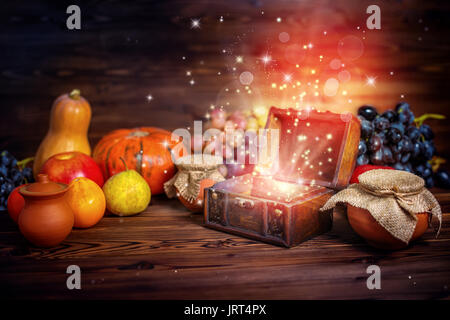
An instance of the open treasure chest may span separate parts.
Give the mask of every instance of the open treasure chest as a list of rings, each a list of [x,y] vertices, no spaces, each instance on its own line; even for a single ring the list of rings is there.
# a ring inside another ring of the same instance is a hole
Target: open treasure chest
[[[263,161],[259,159],[253,173],[222,181],[205,190],[204,222],[207,227],[287,247],[295,246],[306,240],[330,230],[332,225],[332,212],[318,211],[334,192],[347,186],[355,165],[360,134],[360,124],[358,119],[350,114],[341,114],[308,110],[283,109],[272,107],[269,112],[265,133],[265,145],[259,143],[259,147],[266,150],[262,154],[272,154]]]

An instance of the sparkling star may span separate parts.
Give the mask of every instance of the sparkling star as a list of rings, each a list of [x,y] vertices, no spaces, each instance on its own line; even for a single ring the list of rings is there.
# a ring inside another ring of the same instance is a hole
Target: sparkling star
[[[241,56],[237,56],[235,60],[237,64],[238,63],[242,63],[243,61],[243,57]]]
[[[153,101],[153,98],[151,94],[149,94],[149,96],[148,94],[146,98],[147,100],[148,101],[150,102],[152,99]]]
[[[376,77],[367,77],[366,81],[366,85],[375,86],[375,81]]]
[[[200,19],[191,19],[191,28],[196,29],[200,28]]]
[[[284,74],[284,81],[286,82],[290,82],[292,79],[292,75],[290,74]]]
[[[271,61],[272,61],[271,55],[270,57],[267,53],[266,55],[265,55],[261,58],[262,62],[266,65],[267,64]]]

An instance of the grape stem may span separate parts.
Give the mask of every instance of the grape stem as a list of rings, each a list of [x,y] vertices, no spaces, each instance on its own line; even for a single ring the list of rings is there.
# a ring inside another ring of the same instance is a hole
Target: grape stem
[[[26,158],[17,162],[17,165],[20,170],[23,170],[26,166],[26,165],[34,160],[34,157],[30,157]]]
[[[415,123],[418,128],[422,125],[425,120],[429,119],[433,119],[442,120],[447,118],[443,115],[442,114],[426,113],[415,119],[414,120]]]
[[[437,172],[441,164],[447,163],[446,162],[446,160],[444,158],[436,156],[432,156],[434,157],[428,162],[431,164],[433,173],[434,172]]]

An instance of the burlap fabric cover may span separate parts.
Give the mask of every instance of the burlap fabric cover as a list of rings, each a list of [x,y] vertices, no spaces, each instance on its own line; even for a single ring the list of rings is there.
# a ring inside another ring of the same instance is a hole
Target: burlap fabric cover
[[[177,192],[186,200],[192,203],[198,197],[200,190],[200,182],[204,179],[208,178],[218,182],[225,180],[218,170],[218,168],[223,162],[222,158],[215,156],[197,154],[199,155],[191,155],[180,158],[175,163],[178,169],[178,171],[173,178],[169,180],[164,184],[164,188],[166,195],[170,198],[177,197]]]
[[[416,213],[429,212],[439,220],[439,230],[441,225],[442,219],[441,209],[436,199],[424,186],[424,180],[417,176],[408,172],[396,170],[377,169],[365,172],[358,177],[360,184],[353,184],[331,197],[321,209],[321,211],[328,210],[336,206],[337,203],[346,203],[356,207],[368,210],[375,220],[393,236],[398,239],[408,244],[416,227],[417,220]]]

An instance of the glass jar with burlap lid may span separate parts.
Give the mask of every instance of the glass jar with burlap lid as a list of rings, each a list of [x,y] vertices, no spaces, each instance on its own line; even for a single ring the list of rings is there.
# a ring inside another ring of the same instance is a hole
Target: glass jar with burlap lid
[[[405,171],[381,169],[376,169],[365,172],[358,177],[359,183],[353,184],[331,197],[321,209],[321,211],[329,210],[339,203],[346,203],[348,207],[348,217],[350,223],[357,233],[369,240],[371,230],[381,227],[397,241],[401,241],[406,246],[409,242],[417,237],[418,222],[422,221],[422,214],[427,213],[426,218],[430,214],[439,220],[439,232],[442,221],[441,209],[438,202],[430,191],[425,188],[425,183],[423,179],[411,173]],[[363,221],[367,224],[374,220],[379,226],[358,225],[358,221]],[[368,211],[369,219],[362,220],[361,215]],[[422,233],[426,230],[430,219],[424,219],[426,225]],[[370,239],[375,243],[378,239]]]
[[[223,176],[218,169],[223,163],[223,159],[220,157],[211,155],[195,154],[179,158],[175,163],[178,171],[173,178],[169,180],[164,184],[164,188],[166,195],[170,198],[177,197],[190,211],[197,212],[201,211],[203,207],[204,198],[204,189],[210,187],[216,183],[225,180]]]

